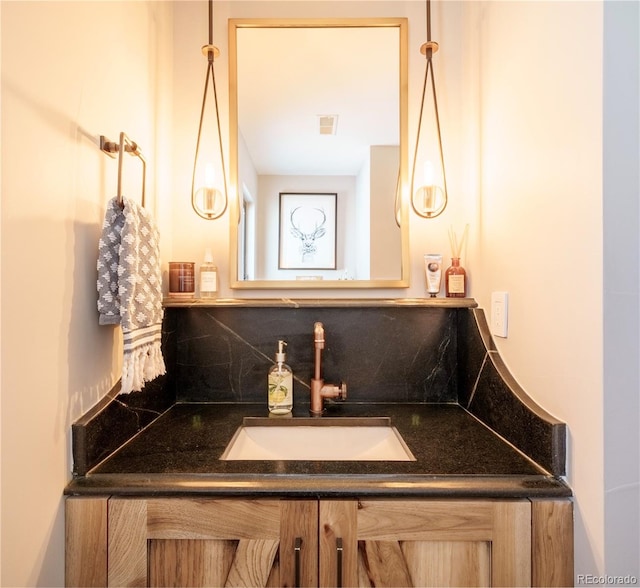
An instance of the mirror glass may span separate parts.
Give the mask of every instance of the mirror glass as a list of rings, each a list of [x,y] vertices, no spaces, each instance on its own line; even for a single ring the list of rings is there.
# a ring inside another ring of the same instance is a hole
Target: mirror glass
[[[408,221],[405,197],[407,158],[407,21],[399,19],[263,20],[230,19],[229,23],[230,87],[230,156],[232,200],[230,250],[236,273],[233,288],[325,288],[408,287]]]

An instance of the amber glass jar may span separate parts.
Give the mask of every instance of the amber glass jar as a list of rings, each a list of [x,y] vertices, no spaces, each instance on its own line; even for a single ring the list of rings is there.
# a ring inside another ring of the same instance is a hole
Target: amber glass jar
[[[466,273],[464,269],[460,264],[460,259],[456,257],[453,257],[451,266],[445,271],[445,279],[446,297],[466,297]]]

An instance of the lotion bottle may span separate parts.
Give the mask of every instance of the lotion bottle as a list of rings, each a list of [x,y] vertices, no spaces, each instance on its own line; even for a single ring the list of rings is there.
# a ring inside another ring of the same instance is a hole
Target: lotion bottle
[[[278,340],[278,350],[275,355],[276,363],[269,371],[268,378],[268,406],[270,413],[283,415],[291,412],[293,405],[293,374],[291,368],[285,363],[286,359],[286,354],[283,350],[287,343],[282,340]]]

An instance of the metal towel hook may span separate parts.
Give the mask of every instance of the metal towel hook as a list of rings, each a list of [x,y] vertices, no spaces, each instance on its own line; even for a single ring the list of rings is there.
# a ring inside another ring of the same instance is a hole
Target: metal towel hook
[[[146,172],[146,162],[137,143],[129,138],[124,132],[120,132],[119,143],[110,141],[103,135],[100,136],[100,149],[114,159],[118,153],[117,197],[119,205],[123,208],[122,179],[122,175],[123,159],[122,154],[126,152],[133,156],[138,157],[142,163],[142,196],[141,203],[144,208],[145,204]]]

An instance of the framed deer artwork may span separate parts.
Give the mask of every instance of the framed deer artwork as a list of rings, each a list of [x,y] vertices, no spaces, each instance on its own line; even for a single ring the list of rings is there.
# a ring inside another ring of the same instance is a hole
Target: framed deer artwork
[[[279,204],[279,269],[336,269],[336,227],[337,193],[295,193],[281,192]]]

